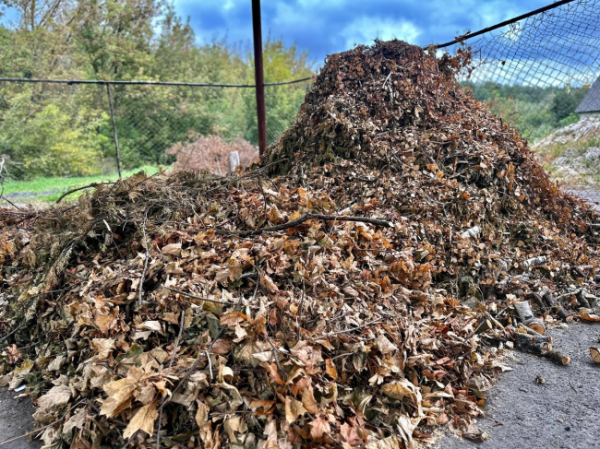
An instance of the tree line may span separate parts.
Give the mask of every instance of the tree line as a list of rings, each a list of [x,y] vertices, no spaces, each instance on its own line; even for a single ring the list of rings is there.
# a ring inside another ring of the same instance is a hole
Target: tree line
[[[493,114],[501,118],[514,127],[525,137],[532,141],[544,137],[554,130],[572,123],[576,122],[579,118],[575,111],[589,89],[589,85],[573,88],[566,86],[562,88],[554,87],[540,87],[520,85],[506,85],[493,82],[476,83],[468,82],[464,85],[471,89],[475,98],[485,103]]]
[[[44,2],[28,0],[0,0],[0,4],[18,18],[12,21],[6,16],[0,21],[0,77],[77,79],[174,81],[243,84],[254,84],[253,60],[249,42],[232,45],[221,39],[200,45],[191,25],[176,14],[172,4],[165,0],[49,0]],[[10,158],[11,175],[16,178],[94,174],[111,167],[114,153],[111,124],[105,85],[20,84],[0,82],[0,154]],[[177,143],[189,141],[200,135],[219,135],[228,140],[241,137],[253,143],[257,141],[254,89],[237,89],[111,85],[122,159],[125,168],[168,162],[166,150]],[[313,65],[306,53],[277,39],[268,38],[264,45],[265,82],[273,82],[302,78],[313,75]],[[266,97],[270,139],[292,122],[304,97],[306,84],[267,88]]]
[[[117,80],[140,80],[254,84],[253,59],[249,42],[233,45],[222,39],[200,44],[189,22],[181,18],[168,0],[0,0],[0,77]],[[0,82],[0,155],[8,158],[11,177],[22,178],[97,174],[114,169],[114,145],[105,85],[23,84]],[[228,141],[241,137],[254,144],[258,141],[254,89],[137,86],[111,86],[123,166],[131,169],[146,164],[163,164],[171,162],[167,153],[172,146],[194,141],[198,136],[218,135]],[[586,88],[542,88],[488,83],[467,84],[477,99],[485,102],[491,110],[533,141],[554,130],[578,119],[574,112],[586,92]],[[264,44],[265,81],[273,82],[312,76],[314,66],[307,53],[270,37]],[[291,124],[304,97],[306,83],[266,89],[267,124],[270,141]],[[1,17],[3,7],[15,18]]]

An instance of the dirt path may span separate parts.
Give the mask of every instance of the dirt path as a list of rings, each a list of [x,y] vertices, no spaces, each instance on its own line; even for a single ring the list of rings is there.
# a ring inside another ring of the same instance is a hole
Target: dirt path
[[[535,449],[594,449],[600,447],[600,365],[593,364],[589,355],[589,346],[596,345],[600,336],[600,325],[578,323],[569,325],[567,329],[556,328],[550,331],[556,342],[555,346],[570,355],[574,361],[570,367],[559,367],[544,359],[521,353],[514,353],[516,362],[510,363],[514,370],[503,375],[497,384],[488,394],[490,398],[487,416],[479,421],[480,428],[489,434],[490,440],[480,444],[448,435],[435,446],[440,449],[516,449],[520,448]],[[2,389],[0,393],[0,442],[30,430],[33,407],[28,400],[14,400],[16,394]],[[40,447],[39,443],[28,443],[25,438],[0,447],[0,449],[27,449]],[[539,375],[546,379],[546,386],[538,385],[535,378]]]
[[[536,449],[596,449],[600,447],[600,365],[596,365],[589,356],[589,346],[598,345],[600,326],[586,323],[571,324],[567,329],[554,329],[549,332],[555,339],[555,346],[570,355],[574,361],[570,367],[559,367],[545,359],[522,353],[515,353],[518,361],[510,364],[515,370],[504,374],[496,385],[488,394],[490,398],[488,416],[478,422],[479,427],[490,435],[490,439],[480,444],[450,436],[443,439],[436,447],[443,449],[475,448],[490,449],[515,449],[519,448]],[[536,384],[536,378],[539,374],[547,381],[544,386]]]

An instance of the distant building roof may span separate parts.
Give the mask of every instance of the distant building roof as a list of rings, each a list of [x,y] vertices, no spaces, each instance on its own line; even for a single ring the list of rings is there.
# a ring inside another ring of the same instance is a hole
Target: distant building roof
[[[600,112],[600,76],[592,86],[589,90],[584,98],[581,103],[576,110],[577,113],[583,113]]]

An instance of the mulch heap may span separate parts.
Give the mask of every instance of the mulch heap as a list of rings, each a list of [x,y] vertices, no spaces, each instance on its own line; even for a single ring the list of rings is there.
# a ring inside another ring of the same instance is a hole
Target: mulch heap
[[[0,382],[14,389],[23,385],[39,406],[34,418],[46,447],[235,448],[403,448],[431,439],[436,428],[447,426],[469,438],[485,439],[474,423],[485,401],[485,391],[504,366],[498,356],[515,344],[567,364],[569,358],[552,350],[550,337],[540,335],[549,321],[594,316],[599,217],[589,207],[557,189],[535,161],[524,140],[458,85],[454,78],[468,63],[468,53],[439,59],[403,42],[392,41],[331,56],[308,94],[295,123],[253,168],[225,178],[207,174],[137,175],[114,185],[102,185],[73,203],[60,204],[45,212],[3,210],[0,234],[0,333],[5,348],[0,359]],[[533,310],[532,316],[518,316],[515,308]]]

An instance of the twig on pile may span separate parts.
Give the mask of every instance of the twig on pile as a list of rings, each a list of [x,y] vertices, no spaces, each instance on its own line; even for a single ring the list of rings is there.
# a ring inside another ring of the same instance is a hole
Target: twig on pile
[[[386,88],[385,87],[388,81],[392,74],[391,70],[390,72],[387,76],[382,86],[382,90]]]
[[[208,364],[210,377],[211,381],[213,380],[213,376],[212,361],[209,354],[208,349],[205,352],[205,356],[206,354]]]
[[[180,323],[180,327],[179,332],[174,345],[167,371],[167,376],[170,374],[172,366],[174,362],[175,358],[179,345],[183,332],[185,321],[185,310],[182,310],[181,313]],[[160,431],[162,420],[162,415],[163,409],[161,408],[159,412],[158,422],[157,439],[157,446],[156,444],[157,449],[160,449],[160,438],[161,440]]]
[[[257,177],[257,183],[262,194],[264,203],[263,206],[263,214],[265,214],[266,216],[267,210],[268,202],[266,194],[263,187],[262,181],[262,177],[260,175],[258,176]]]
[[[12,331],[8,334],[1,338],[0,339],[0,343],[2,343],[13,335],[24,327],[27,323],[27,321],[24,321]]]
[[[563,308],[560,304],[556,302],[547,288],[543,288],[539,293],[539,296],[541,296],[542,300],[550,307],[552,311],[558,315],[561,319],[565,320],[570,316]]]
[[[278,348],[275,346],[268,334],[267,332],[266,334],[266,338],[271,347],[273,351],[273,353],[274,359],[279,371],[284,374],[284,377],[287,378],[287,376],[285,372],[282,368],[280,364],[278,356],[279,352]],[[267,325],[268,329],[272,329],[270,325],[267,322]]]
[[[142,225],[142,231],[144,239],[145,253],[145,258],[143,270],[142,272],[138,290],[138,304],[141,306],[143,298],[143,286],[148,266],[149,260],[149,251],[147,237],[146,227],[148,212],[147,208],[144,214],[144,219]]]
[[[168,287],[164,286],[162,287],[172,292],[181,294],[182,295],[195,299],[222,305],[231,305],[235,306],[239,303],[235,303],[224,301],[220,301],[195,295],[179,290]]]
[[[0,192],[0,200],[3,200],[10,204],[10,205],[16,209],[20,209],[19,207],[7,198],[4,195],[4,187],[2,187],[2,189]],[[0,167],[0,172],[1,170],[1,165]]]
[[[329,360],[336,360],[340,358],[356,354],[352,352],[347,352],[349,353],[344,353],[333,357]]]
[[[300,341],[301,335],[301,328],[302,322],[301,322],[303,310],[304,303],[306,295],[304,274],[303,273],[302,280],[302,295],[298,311],[298,320],[297,341]]]
[[[576,297],[577,301],[580,306],[587,309],[591,309],[591,306],[586,296],[586,290],[582,288],[577,292]]]
[[[362,222],[390,228],[394,225],[387,220],[365,217],[333,215],[313,214],[307,214],[297,219],[280,225],[247,231],[225,231],[216,229],[215,232],[222,234],[236,234],[242,236],[258,235],[264,232],[275,232],[295,227],[311,219],[317,219],[331,221],[339,221]]]
[[[39,429],[37,429],[19,436],[13,437],[0,442],[0,446],[3,446],[12,442],[31,436],[38,434],[42,431],[60,422],[66,418],[64,417],[63,417]]]
[[[340,334],[352,332],[367,327],[380,321],[381,321],[382,318],[378,318],[374,320],[352,328],[344,330],[331,333],[325,334],[326,337],[329,337],[334,336]]]
[[[160,411],[169,403],[171,398],[175,395],[196,369],[202,360],[203,356],[207,356],[214,345],[219,338],[225,333],[226,327],[222,327],[218,334],[215,336],[207,348],[205,352],[198,357],[186,372],[184,376],[179,382],[169,397],[165,398],[161,404],[158,409]],[[256,296],[260,282],[258,278],[255,284],[255,289],[252,298]],[[236,306],[237,310],[242,303],[243,297],[241,294],[239,300]],[[170,288],[164,287],[168,289]]]
[[[539,256],[524,261],[523,264],[524,268],[528,269],[535,266],[540,265],[546,262],[548,257],[544,256]]]
[[[580,290],[581,289],[577,289],[577,290],[566,292],[568,293],[564,293],[555,297],[554,298],[555,301],[557,301],[561,299],[569,296],[573,296],[578,294]]]
[[[92,183],[88,185],[72,189],[64,193],[56,200],[56,204],[58,204],[66,197],[76,192],[87,189],[91,188],[95,188],[104,185],[114,184],[114,182],[108,181],[107,182],[97,183]]]
[[[271,347],[273,351],[273,354],[274,360],[280,372],[284,374],[285,376],[285,371],[283,371],[283,370],[278,359],[278,356],[279,352],[269,336],[267,334],[266,338]]]

